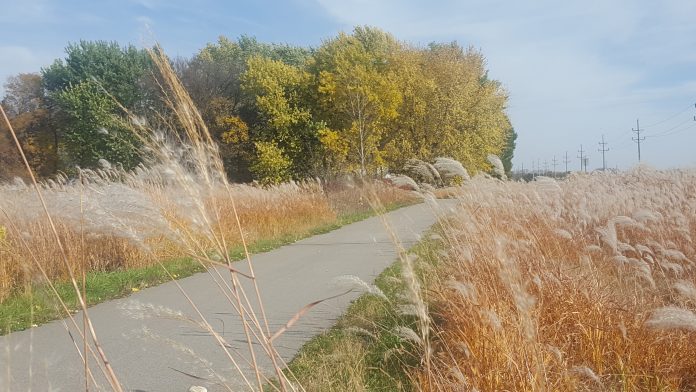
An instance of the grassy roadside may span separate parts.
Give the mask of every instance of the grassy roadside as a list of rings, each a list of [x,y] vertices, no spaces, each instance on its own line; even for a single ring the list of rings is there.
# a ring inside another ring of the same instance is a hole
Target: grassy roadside
[[[24,329],[64,317],[64,313],[49,287],[43,285],[10,297],[0,304],[0,335]],[[158,265],[141,268],[103,272],[89,272],[86,277],[87,302],[90,306],[106,301],[126,296],[141,289],[161,284],[170,280],[166,272]],[[256,241],[248,245],[251,253],[266,252],[311,236],[328,232],[375,215],[373,210],[341,214],[335,222],[319,226],[304,232]],[[164,261],[164,265],[171,274],[177,278],[186,277],[205,270],[200,264],[187,258]],[[57,282],[55,286],[62,299],[72,311],[79,308],[75,292],[69,282]],[[241,245],[230,252],[233,259],[239,260],[245,257]],[[385,207],[385,211],[392,211],[414,203],[394,203]]]
[[[386,298],[371,294],[364,294],[351,304],[347,311],[329,331],[317,336],[305,344],[286,370],[290,379],[295,379],[308,391],[374,391],[387,392],[412,390],[412,385],[408,370],[419,365],[421,357],[417,345],[397,331],[400,328],[416,329],[416,318],[399,310],[404,305],[403,294],[405,286],[402,280],[402,263],[397,261],[376,277],[375,286],[383,292]],[[424,239],[409,251],[420,260],[419,267],[427,268],[437,261],[438,243],[431,239]]]

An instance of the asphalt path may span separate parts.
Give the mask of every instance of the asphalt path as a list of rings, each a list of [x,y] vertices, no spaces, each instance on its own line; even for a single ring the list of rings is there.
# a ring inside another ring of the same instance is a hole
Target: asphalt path
[[[222,382],[234,391],[250,390],[213,336],[198,324],[200,318],[173,281],[156,287],[148,288],[122,299],[105,302],[90,308],[89,313],[99,340],[125,391],[169,392],[186,391],[193,385],[203,385],[210,391],[223,391]],[[383,221],[376,216],[324,234],[311,237],[266,253],[253,255],[252,260],[271,331],[276,331],[308,303],[345,292],[347,287],[336,280],[349,274],[369,283],[397,258],[396,247]],[[0,391],[80,391],[85,389],[84,368],[76,347],[83,347],[79,335],[64,319],[0,337]],[[248,363],[248,344],[239,317],[220,288],[221,280],[213,271],[198,274],[177,281],[213,328],[224,340],[246,376],[255,385],[253,373]],[[360,292],[355,291],[321,303],[310,310],[274,342],[279,355],[286,361],[291,360],[305,342],[331,327]],[[390,229],[406,248],[418,241],[423,233],[437,221],[438,215],[446,214],[455,205],[455,201],[439,200],[437,209],[423,204],[406,207],[386,214]],[[92,385],[89,390],[112,390],[92,360],[90,366],[98,385]],[[259,365],[269,377],[273,375],[271,363],[256,344]],[[253,289],[247,281],[246,290],[252,303],[257,306]],[[234,267],[246,272],[246,262],[237,262]],[[82,316],[80,312],[74,316],[81,326]],[[227,270],[219,275],[229,278]]]

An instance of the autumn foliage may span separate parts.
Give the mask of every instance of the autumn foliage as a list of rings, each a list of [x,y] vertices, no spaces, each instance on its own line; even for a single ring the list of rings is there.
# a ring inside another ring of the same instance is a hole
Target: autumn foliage
[[[171,59],[172,65],[195,103],[218,146],[228,177],[235,181],[257,180],[269,184],[292,178],[333,177],[347,173],[372,175],[399,170],[409,158],[431,161],[438,157],[450,157],[462,162],[470,173],[490,169],[486,158],[490,153],[511,159],[515,136],[506,112],[507,94],[499,82],[489,79],[483,53],[454,44],[433,43],[425,47],[414,46],[374,27],[356,27],[351,34],[341,33],[315,48],[263,43],[245,35],[234,41],[223,37],[206,46],[191,58]],[[129,131],[133,116],[155,128],[167,128],[167,105],[161,100],[153,66],[143,49],[100,41],[84,41],[68,45],[65,59],[58,59],[39,74],[21,74],[8,80],[4,102],[35,169],[46,177],[61,171],[72,175],[79,168],[96,168],[101,158],[127,169],[137,166],[143,159],[142,145]],[[17,176],[10,140],[0,136],[1,165],[0,179]]]

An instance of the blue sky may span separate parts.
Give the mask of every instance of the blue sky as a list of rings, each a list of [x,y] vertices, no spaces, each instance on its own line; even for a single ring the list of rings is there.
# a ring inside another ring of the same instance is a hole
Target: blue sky
[[[220,35],[235,37],[246,33],[262,40],[316,46],[323,39],[361,24],[373,25],[384,29],[407,41],[423,44],[433,41],[457,41],[480,48],[487,57],[491,76],[501,81],[510,94],[509,114],[519,135],[515,166],[530,168],[533,162],[548,162],[549,169],[554,155],[561,162],[566,151],[571,159],[570,169],[578,168],[577,152],[581,144],[589,154],[591,169],[601,165],[601,155],[596,149],[603,133],[609,144],[608,166],[626,168],[637,161],[636,145],[630,139],[638,117],[647,137],[642,146],[643,161],[657,167],[696,166],[696,123],[693,119],[696,114],[696,1],[670,0],[557,1],[553,0],[520,1],[478,0],[457,1],[339,0],[240,1],[120,0],[94,1],[0,0],[0,79],[21,72],[34,72],[61,56],[67,43],[81,39],[102,39],[144,45],[159,41],[170,55],[190,55]]]

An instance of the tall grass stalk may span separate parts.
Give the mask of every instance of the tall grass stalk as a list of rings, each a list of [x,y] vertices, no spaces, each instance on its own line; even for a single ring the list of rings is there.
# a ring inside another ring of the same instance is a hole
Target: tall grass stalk
[[[46,204],[35,176],[30,166],[15,132],[1,104],[0,106],[0,112],[16,146],[27,172],[30,177],[37,196],[40,202],[57,244],[65,267],[69,274],[70,280],[83,312],[83,317],[85,320],[85,332],[82,337],[85,342],[87,341],[86,329],[88,330],[93,344],[99,355],[104,371],[105,376],[113,389],[118,392],[123,392],[117,377],[105,353],[100,345],[95,331],[89,317],[86,302],[80,290],[61,240],[58,231]],[[81,355],[87,370],[87,355],[86,351]],[[69,311],[68,315],[72,320],[75,325],[76,324]],[[84,378],[88,377],[86,370]]]
[[[573,174],[563,181],[540,177],[531,183],[507,182],[481,176],[474,177],[459,193],[460,211],[444,222],[440,234],[441,252],[435,273],[426,275],[425,299],[432,317],[432,368],[415,369],[412,373],[418,389],[428,391],[473,390],[559,391],[592,390],[650,390],[673,391],[696,389],[696,303],[691,296],[696,278],[696,251],[693,240],[696,229],[696,169],[659,171],[644,167],[620,173]]]

